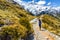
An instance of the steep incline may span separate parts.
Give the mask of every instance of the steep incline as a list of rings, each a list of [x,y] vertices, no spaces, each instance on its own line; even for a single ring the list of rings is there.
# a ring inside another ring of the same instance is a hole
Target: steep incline
[[[17,39],[17,36],[23,38],[24,38],[30,33],[32,33],[30,23],[29,25],[29,20],[33,19],[35,17],[33,16],[32,16],[28,13],[30,12],[25,11],[21,6],[11,3],[10,3],[5,0],[0,0],[0,30],[1,28],[0,33],[0,40],[3,35],[4,38],[1,40],[5,40],[3,39],[5,38],[7,40],[5,37],[5,35],[8,34],[7,36],[10,35],[12,37],[10,38],[15,38],[15,40]]]
[[[42,27],[43,27],[53,33],[60,36],[60,19],[54,17],[50,15],[45,15],[47,14],[43,15],[42,20]]]

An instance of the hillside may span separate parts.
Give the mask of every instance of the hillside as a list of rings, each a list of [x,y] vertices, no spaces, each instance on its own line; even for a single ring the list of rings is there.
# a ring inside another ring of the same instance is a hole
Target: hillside
[[[10,40],[18,40],[19,38],[24,39],[25,39],[28,35],[33,33],[33,30],[29,22],[30,21],[35,18],[37,18],[35,16],[31,16],[33,15],[31,14],[25,10],[19,5],[15,3],[8,2],[5,0],[0,0],[0,39],[2,40],[6,40],[8,38],[6,37],[11,38],[8,40],[12,39]],[[59,36],[60,36],[60,19],[58,19],[58,18],[48,14],[45,14],[41,13],[43,14],[42,20],[42,27],[46,29],[47,30],[48,30],[53,33]],[[37,17],[41,17],[42,15],[38,15]],[[59,16],[60,16],[60,15],[59,14]]]
[[[24,38],[29,34],[32,33],[32,29],[29,23],[30,20],[34,18],[34,16],[32,16],[26,11],[21,7],[18,5],[7,2],[4,0],[0,0],[0,37],[1,35],[0,40],[2,37],[2,40],[7,39],[5,37],[6,35],[12,37],[10,38],[15,38],[12,40],[17,40],[19,37]]]
[[[45,15],[47,14],[43,15],[42,20],[42,27],[43,27],[53,33],[60,36],[60,20],[50,15]]]

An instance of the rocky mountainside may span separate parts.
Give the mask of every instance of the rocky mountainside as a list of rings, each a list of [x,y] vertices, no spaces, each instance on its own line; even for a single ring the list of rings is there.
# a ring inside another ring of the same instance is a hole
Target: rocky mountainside
[[[19,0],[16,1],[16,0],[13,1],[17,3],[20,5],[26,10],[32,13],[33,15],[37,16],[38,15],[49,14],[54,16],[58,18],[60,17],[60,7],[48,6],[44,6],[36,4],[38,3],[32,2],[27,2],[29,3],[23,2]]]

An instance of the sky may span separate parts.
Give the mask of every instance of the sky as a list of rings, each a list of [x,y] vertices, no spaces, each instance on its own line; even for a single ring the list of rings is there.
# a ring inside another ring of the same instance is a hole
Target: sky
[[[56,6],[60,6],[60,0],[34,0],[36,2],[43,1],[46,3],[43,5],[47,5]],[[22,1],[28,2],[33,1],[31,0],[24,0]],[[43,3],[44,2],[42,2],[42,3]]]
[[[60,12],[60,0],[13,0],[16,2],[26,10],[27,10],[35,15],[38,14],[43,11],[49,11],[50,9],[50,12],[54,11],[56,13],[55,9],[56,10]]]

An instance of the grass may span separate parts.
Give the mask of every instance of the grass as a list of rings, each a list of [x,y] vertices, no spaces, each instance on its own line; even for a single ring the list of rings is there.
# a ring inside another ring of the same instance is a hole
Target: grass
[[[29,34],[32,33],[31,25],[30,25],[29,21],[33,19],[34,18],[36,18],[28,13],[30,12],[25,11],[21,6],[17,5],[19,6],[17,6],[14,4],[7,2],[5,1],[7,0],[0,0],[0,28],[1,28],[0,32],[0,36],[3,36],[3,40],[5,38],[6,34],[8,34],[7,37],[8,35],[12,37],[12,39],[11,40],[18,40],[19,37],[24,38]],[[15,39],[13,39],[13,38],[14,38]]]
[[[42,20],[43,24],[42,22],[42,27],[43,27],[53,33],[59,36],[60,36],[60,20],[50,15],[45,14],[45,16],[44,14]]]

